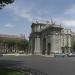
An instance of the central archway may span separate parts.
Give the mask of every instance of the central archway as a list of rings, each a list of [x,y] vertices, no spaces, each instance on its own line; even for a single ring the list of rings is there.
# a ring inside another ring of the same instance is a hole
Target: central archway
[[[45,55],[46,47],[46,39],[44,37],[43,41],[43,45],[42,43],[43,47],[42,54]]]

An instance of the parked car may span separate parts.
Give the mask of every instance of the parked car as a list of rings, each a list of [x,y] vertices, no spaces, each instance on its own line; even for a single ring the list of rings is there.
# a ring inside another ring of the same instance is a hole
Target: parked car
[[[70,53],[66,55],[69,57],[75,57],[75,53]]]
[[[63,53],[56,53],[55,52],[54,57],[64,57],[67,56]]]

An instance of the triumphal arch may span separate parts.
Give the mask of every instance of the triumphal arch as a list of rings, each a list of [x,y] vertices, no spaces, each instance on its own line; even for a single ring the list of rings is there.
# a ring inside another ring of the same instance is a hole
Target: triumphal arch
[[[62,37],[64,33],[63,32],[63,28],[59,23],[59,25],[54,23],[53,21],[49,21],[43,22],[35,21],[37,22],[33,22],[31,26],[31,30],[32,28],[31,33],[29,39],[30,45],[30,49],[32,54],[41,54],[46,55],[44,54],[50,55],[50,53],[61,53],[65,51],[63,50],[66,45],[64,47],[65,42],[63,45],[63,37]],[[70,49],[71,47],[69,42],[69,47],[68,47],[70,51]],[[70,41],[70,38],[69,39]]]

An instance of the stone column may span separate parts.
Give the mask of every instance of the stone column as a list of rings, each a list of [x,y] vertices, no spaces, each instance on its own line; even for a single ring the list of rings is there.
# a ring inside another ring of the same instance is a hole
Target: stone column
[[[30,53],[34,54],[33,53],[33,40],[31,38],[29,41],[29,45]]]
[[[61,49],[61,37],[62,36],[53,34],[51,37],[51,52],[54,53],[61,53],[62,52]]]
[[[38,54],[42,53],[40,51],[40,37],[36,37],[35,40],[35,47],[34,54],[40,55]]]

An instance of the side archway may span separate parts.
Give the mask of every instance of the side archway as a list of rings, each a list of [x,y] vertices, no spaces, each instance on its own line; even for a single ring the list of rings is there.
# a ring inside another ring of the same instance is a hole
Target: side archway
[[[50,55],[51,45],[49,42],[47,45],[47,54]]]

